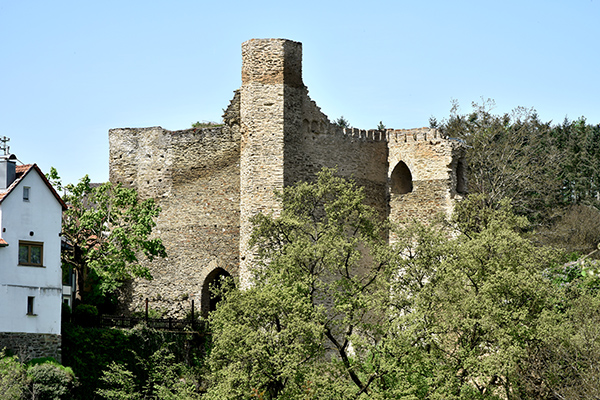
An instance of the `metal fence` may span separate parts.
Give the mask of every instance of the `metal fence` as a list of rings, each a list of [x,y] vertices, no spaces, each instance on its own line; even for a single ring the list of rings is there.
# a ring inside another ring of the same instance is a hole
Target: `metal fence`
[[[194,300],[191,301],[191,318],[182,319],[172,318],[149,318],[149,309],[148,307],[149,301],[146,297],[145,302],[145,315],[142,317],[132,317],[113,315],[102,315],[99,322],[101,327],[131,328],[144,321],[148,327],[159,330],[178,331],[206,331],[206,322],[195,318]]]
[[[159,318],[136,317],[132,317],[112,315],[102,315],[100,319],[100,326],[105,327],[131,328],[144,321],[148,327],[159,330],[180,331],[190,330],[195,331],[204,330],[205,326],[205,322],[192,319]]]

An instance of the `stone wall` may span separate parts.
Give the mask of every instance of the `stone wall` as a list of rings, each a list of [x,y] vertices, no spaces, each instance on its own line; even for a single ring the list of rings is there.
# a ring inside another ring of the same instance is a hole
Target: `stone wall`
[[[228,125],[211,128],[169,131],[159,127],[135,129],[113,129],[109,131],[110,150],[110,179],[136,188],[143,197],[154,197],[162,210],[157,221],[155,232],[163,241],[168,257],[149,263],[153,281],[135,280],[124,294],[125,312],[143,310],[145,297],[149,299],[151,308],[163,311],[174,317],[183,317],[190,309],[190,300],[195,299],[195,305],[206,308],[208,284],[205,278],[216,269],[226,271],[229,275],[237,276],[239,263],[239,193],[240,175],[239,158],[240,141],[239,126],[231,115],[239,105],[235,98],[229,110]]]
[[[17,333],[11,332],[0,332],[0,351],[4,348],[11,351],[13,354],[18,356],[20,361],[25,362],[36,358],[51,357],[57,360],[59,363],[62,362],[61,350],[62,342],[61,335],[51,334]]]
[[[450,215],[457,200],[461,199],[466,189],[466,181],[465,172],[461,167],[464,156],[464,147],[461,142],[441,136],[436,130],[427,128],[405,130],[387,130],[387,140],[389,151],[389,167],[388,171],[390,192],[390,212],[389,216],[392,221],[403,223],[414,220],[426,222],[439,213]],[[411,180],[412,187],[402,189],[402,179]],[[402,163],[406,168],[402,169]]]
[[[350,128],[341,128],[332,124],[305,124],[302,132],[290,148],[290,153],[286,160],[293,177],[288,183],[292,184],[298,181],[311,181],[323,167],[336,168],[339,175],[354,180],[361,186],[365,188],[366,200],[368,204],[378,210],[383,217],[387,217],[387,163],[388,149],[383,132],[362,130]]]

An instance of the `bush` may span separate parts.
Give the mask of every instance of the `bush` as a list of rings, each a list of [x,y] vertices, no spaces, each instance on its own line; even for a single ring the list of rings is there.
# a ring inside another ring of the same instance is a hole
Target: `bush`
[[[8,400],[19,400],[25,397],[26,392],[28,385],[28,379],[25,368],[18,360],[16,356],[5,356],[4,350],[0,350],[0,398]]]
[[[41,400],[54,400],[71,398],[71,391],[75,385],[75,377],[71,368],[64,367],[53,360],[44,359],[41,363],[34,360],[28,367],[27,374],[31,380],[31,386],[33,398]]]
[[[73,316],[74,322],[82,326],[86,326],[88,327],[97,325],[98,317],[98,310],[96,306],[87,304],[81,304],[76,306],[73,312]]]
[[[134,374],[123,366],[113,361],[103,373],[102,377],[99,379],[102,381],[104,388],[99,389],[95,392],[103,399],[110,400],[136,400],[140,398],[140,394],[138,394],[135,380],[136,378]]]

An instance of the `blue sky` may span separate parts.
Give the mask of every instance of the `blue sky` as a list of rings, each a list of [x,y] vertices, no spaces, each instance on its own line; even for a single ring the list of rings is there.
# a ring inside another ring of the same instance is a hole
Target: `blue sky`
[[[489,98],[496,100],[495,112],[504,113],[518,106],[535,107],[542,120],[558,122],[585,116],[590,123],[600,123],[600,0],[404,1],[222,1],[120,1],[0,0],[0,136],[10,136],[11,151],[24,163],[37,163],[45,171],[54,165],[66,182],[75,182],[87,173],[96,182],[108,180],[108,132],[110,128],[159,126],[173,130],[189,128],[193,121],[220,121],[222,112],[241,83],[241,43],[252,38],[285,38],[303,42],[304,81],[312,98],[332,120],[342,115],[355,127],[375,128],[380,120],[388,127],[405,128],[427,126],[430,117],[447,118],[453,98],[460,103],[462,112],[469,112],[471,102]]]

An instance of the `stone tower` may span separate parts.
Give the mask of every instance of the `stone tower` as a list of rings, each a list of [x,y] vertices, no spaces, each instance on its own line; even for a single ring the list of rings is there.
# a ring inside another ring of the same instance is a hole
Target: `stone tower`
[[[302,125],[302,96],[305,90],[302,80],[302,43],[281,39],[252,39],[242,44],[242,77],[240,117],[241,141],[240,174],[240,281],[243,285],[247,284],[249,268],[252,258],[247,245],[252,227],[249,219],[258,212],[277,214],[280,207],[273,195],[274,190],[281,190],[291,179],[289,170],[285,165],[286,153],[289,146],[287,142],[300,133]]]

